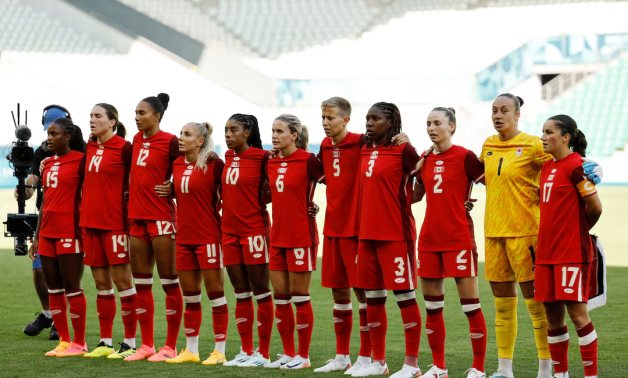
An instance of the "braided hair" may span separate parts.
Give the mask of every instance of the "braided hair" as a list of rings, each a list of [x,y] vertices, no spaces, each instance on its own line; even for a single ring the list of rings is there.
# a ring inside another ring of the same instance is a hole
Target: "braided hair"
[[[386,144],[390,144],[393,137],[397,135],[401,132],[402,128],[402,124],[400,112],[398,108],[395,104],[386,102],[379,102],[374,104],[371,108],[376,108],[381,111],[390,123],[391,127],[389,130],[389,135]],[[374,141],[367,137],[367,144],[372,145]]]
[[[232,115],[229,119],[229,121],[237,122],[241,124],[245,130],[249,130],[250,132],[249,136],[247,139],[247,145],[261,149],[262,149],[262,143],[259,128],[258,121],[255,116],[246,114],[237,113]]]
[[[72,120],[65,118],[61,118],[54,121],[52,123],[63,129],[65,133],[70,135],[70,139],[69,144],[70,149],[81,152],[85,152],[85,142],[84,142],[81,129],[72,122]]]

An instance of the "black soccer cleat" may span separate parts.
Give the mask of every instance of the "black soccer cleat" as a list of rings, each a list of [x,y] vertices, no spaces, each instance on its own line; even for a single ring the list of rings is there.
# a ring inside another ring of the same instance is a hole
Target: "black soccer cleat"
[[[59,335],[55,326],[53,322],[51,328],[49,336],[49,340],[59,340]]]
[[[23,332],[29,336],[35,336],[41,333],[44,329],[52,327],[52,319],[47,318],[43,313],[38,313],[36,318],[24,328]]]

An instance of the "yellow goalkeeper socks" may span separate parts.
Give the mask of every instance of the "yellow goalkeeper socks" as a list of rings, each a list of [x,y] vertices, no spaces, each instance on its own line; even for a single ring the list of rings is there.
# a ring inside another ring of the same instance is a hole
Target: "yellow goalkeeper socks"
[[[514,348],[517,335],[517,309],[518,297],[495,297],[495,307],[496,311],[495,318],[495,327],[496,339],[498,350],[498,358],[512,360],[514,352]]]
[[[531,318],[534,330],[534,334],[538,357],[539,359],[548,360],[551,358],[550,356],[547,338],[547,322],[543,304],[532,299],[525,299],[525,303]]]

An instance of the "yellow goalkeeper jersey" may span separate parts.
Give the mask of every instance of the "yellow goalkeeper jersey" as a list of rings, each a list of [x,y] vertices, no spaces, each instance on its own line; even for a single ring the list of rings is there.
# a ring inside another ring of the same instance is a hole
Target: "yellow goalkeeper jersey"
[[[542,165],[552,157],[543,152],[542,143],[539,137],[520,132],[517,136],[507,141],[500,141],[499,136],[495,135],[488,137],[483,145],[480,159],[485,163],[485,175],[487,198],[485,213],[485,237],[516,237],[537,235],[539,224],[539,176]]]

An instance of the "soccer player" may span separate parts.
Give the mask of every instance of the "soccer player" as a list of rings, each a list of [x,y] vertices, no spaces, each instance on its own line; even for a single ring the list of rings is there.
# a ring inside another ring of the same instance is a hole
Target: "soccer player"
[[[42,306],[42,310],[35,319],[24,328],[24,333],[29,336],[35,336],[42,332],[44,328],[51,328],[49,336],[49,340],[58,340],[59,336],[53,323],[48,301],[48,290],[43,273],[41,262],[38,254],[32,262],[33,281],[36,292]],[[26,180],[25,199],[29,200],[36,191],[36,206],[38,210],[41,208],[42,194],[42,189],[40,173],[40,164],[45,158],[53,156],[55,154],[48,149],[46,139],[35,151],[33,164],[31,171]],[[45,132],[53,121],[62,118],[67,118],[71,120],[71,116],[68,110],[61,106],[52,104],[47,106],[43,109],[42,120],[42,125]],[[17,200],[17,189],[15,195]]]
[[[135,119],[139,132],[133,137],[133,150],[129,191],[129,206],[131,263],[135,286],[137,291],[136,302],[136,312],[142,335],[142,344],[133,355],[126,357],[124,361],[134,361],[147,359],[152,362],[164,361],[177,355],[176,343],[182,318],[183,300],[175,264],[175,207],[171,196],[161,198],[154,187],[167,183],[171,175],[171,164],[179,156],[178,137],[160,130],[160,123],[170,100],[167,94],[161,93],[157,96],[148,97],[139,102],[135,111]],[[166,344],[156,354],[154,346],[154,301],[152,293],[153,271],[155,263],[165,292],[167,331]]]
[[[373,363],[351,374],[357,377],[387,374],[386,347],[387,318],[385,304],[388,290],[393,290],[399,306],[404,327],[406,352],[403,368],[392,377],[413,377],[421,373],[417,361],[420,337],[421,319],[414,291],[416,286],[416,258],[415,251],[416,231],[411,209],[413,173],[420,158],[411,144],[391,145],[392,137],[401,131],[401,117],[398,107],[392,103],[378,102],[370,108],[366,117],[366,133],[367,143],[362,149],[361,174],[359,239],[357,269],[360,273],[357,278],[356,286],[365,289],[367,301],[367,317],[373,357]]]
[[[347,370],[347,374],[371,364],[371,352],[366,311],[366,298],[362,289],[353,288],[359,303],[360,329],[360,348],[356,362],[352,367],[350,359],[350,342],[353,323],[353,314],[351,302],[351,288],[355,287],[356,275],[356,262],[358,243],[358,199],[360,173],[361,149],[364,144],[364,135],[348,132],[347,127],[351,114],[351,105],[345,98],[333,97],[321,103],[323,129],[327,137],[322,141],[318,157],[324,166],[327,204],[325,218],[323,250],[322,285],[332,289],[334,303],[333,308],[334,328],[336,339],[336,358],[327,361],[325,365],[314,370],[318,373]]]
[[[418,254],[419,268],[418,272],[425,301],[427,316],[425,328],[433,359],[432,366],[421,378],[448,377],[445,358],[445,325],[443,317],[444,299],[444,278],[451,277],[455,279],[462,309],[468,319],[473,353],[473,364],[466,378],[485,378],[484,367],[486,347],[486,323],[480,304],[477,277],[477,251],[473,229],[473,222],[464,205],[469,199],[473,183],[481,180],[484,174],[484,166],[473,152],[452,143],[452,136],[457,128],[454,108],[436,107],[429,114],[427,120],[427,132],[434,145],[429,153],[425,154],[415,191],[419,201],[426,195],[427,204],[425,217],[419,237]]]
[[[255,116],[240,113],[231,115],[225,126],[225,139],[228,150],[225,155],[226,163],[222,178],[222,244],[227,272],[236,296],[235,319],[241,342],[241,351],[232,360],[225,362],[224,366],[255,367],[269,363],[269,347],[273,324],[274,312],[272,297],[269,287],[269,243],[270,219],[266,209],[268,186],[267,164],[270,154],[262,149],[258,122]],[[253,327],[255,323],[253,295],[257,303],[258,351],[253,350]]]
[[[100,103],[94,106],[90,114],[91,137],[87,145],[86,159],[80,216],[80,223],[85,253],[85,264],[90,266],[97,291],[96,305],[100,328],[100,341],[96,348],[83,357],[105,357],[119,359],[127,357],[135,352],[135,338],[137,325],[134,305],[136,293],[132,283],[132,275],[129,256],[127,208],[128,204],[128,184],[132,150],[131,144],[124,139],[126,132],[123,124],[119,122],[117,109],[110,104]],[[112,336],[113,325],[116,313],[116,301],[113,288],[114,283],[120,296],[122,320],[124,327],[124,339],[117,352],[113,349]]]
[[[479,158],[485,163],[486,202],[485,215],[485,238],[486,278],[490,283],[495,300],[495,329],[499,363],[497,371],[492,378],[506,378],[513,377],[512,362],[517,332],[517,294],[515,282],[519,283],[532,322],[539,361],[538,378],[551,378],[551,366],[547,338],[547,322],[542,304],[534,300],[534,275],[532,254],[536,247],[538,228],[538,187],[540,167],[552,157],[543,152],[540,138],[518,131],[518,121],[523,99],[506,92],[496,97],[492,105],[492,121],[497,134],[486,138]]]
[[[29,254],[33,259],[36,253],[40,254],[49,294],[49,301],[53,320],[59,333],[60,342],[54,349],[46,353],[46,356],[59,357],[79,356],[88,352],[85,340],[86,302],[80,282],[83,270],[83,256],[78,218],[84,169],[84,143],[80,128],[64,117],[54,121],[48,128],[48,148],[55,154],[45,162],[42,173],[44,194],[37,228]],[[66,297],[69,304],[74,335],[71,343],[68,323]]]
[[[557,115],[548,119],[543,126],[543,150],[554,158],[544,164],[541,171],[541,189],[539,238],[536,258],[535,299],[543,302],[548,322],[548,340],[555,377],[568,378],[568,357],[569,335],[565,322],[565,309],[569,315],[577,331],[585,378],[597,377],[598,369],[598,344],[596,332],[588,313],[587,304],[591,276],[590,271],[594,250],[589,231],[597,222],[602,212],[602,206],[594,184],[585,177],[582,162],[587,144],[585,136],[577,127],[576,122],[568,115]]]
[[[267,162],[272,200],[272,214],[270,270],[270,277],[273,288],[276,307],[276,322],[283,346],[283,355],[276,361],[263,365],[268,368],[301,369],[310,367],[309,350],[314,322],[314,318],[309,293],[312,272],[316,266],[318,235],[315,220],[308,215],[308,206],[311,206],[316,183],[324,179],[324,174],[322,165],[315,155],[307,152],[307,130],[296,116],[284,113],[274,120],[272,128],[272,144],[278,155]],[[298,353],[295,357],[294,340],[295,319],[291,302],[296,304],[296,328],[299,336]]]
[[[173,162],[173,183],[177,206],[177,244],[176,266],[179,273],[185,304],[184,326],[186,334],[186,348],[177,356],[165,361],[169,363],[199,362],[199,332],[202,320],[201,301],[201,285],[203,281],[212,307],[212,317],[216,348],[202,364],[213,365],[223,362],[228,322],[228,310],[223,288],[223,252],[221,247],[220,196],[221,178],[224,164],[213,151],[214,145],[211,135],[213,130],[209,124],[192,122],[185,125],[180,132],[179,141],[179,151],[183,154]],[[158,193],[163,196],[170,196],[171,185],[163,185],[158,188]]]

